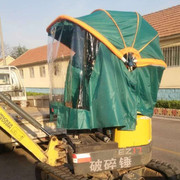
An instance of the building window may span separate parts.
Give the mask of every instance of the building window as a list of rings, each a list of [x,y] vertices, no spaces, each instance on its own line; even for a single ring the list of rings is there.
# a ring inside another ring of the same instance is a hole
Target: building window
[[[31,67],[29,69],[30,74],[30,78],[34,78],[35,77],[34,73],[34,69],[35,68]]]
[[[172,47],[162,48],[163,53],[165,60],[165,61],[168,67],[169,66],[180,66],[180,46],[174,46]]]
[[[40,77],[46,77],[46,75],[45,66],[40,66]]]
[[[54,66],[54,75],[57,76],[60,74],[60,69],[59,64],[56,63]]]
[[[23,69],[18,70],[20,71],[21,78],[24,79],[24,73]]]

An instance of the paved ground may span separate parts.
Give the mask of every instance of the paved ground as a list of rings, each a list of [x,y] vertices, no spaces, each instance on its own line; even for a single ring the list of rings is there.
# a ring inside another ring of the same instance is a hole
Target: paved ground
[[[154,158],[168,162],[174,164],[175,166],[180,168],[180,120],[171,119],[173,120],[158,118],[153,118],[153,158]],[[5,180],[35,180],[34,169],[34,165],[35,159],[22,149],[16,149],[15,152],[8,153],[6,154],[0,155],[0,179]]]
[[[35,159],[22,149],[18,149],[13,152],[0,155],[0,179],[3,180],[35,180],[34,167],[35,169],[34,162],[35,164]]]
[[[159,159],[170,163],[174,165],[180,169],[180,119],[156,117],[157,118],[153,118],[152,124],[153,134],[153,158]]]

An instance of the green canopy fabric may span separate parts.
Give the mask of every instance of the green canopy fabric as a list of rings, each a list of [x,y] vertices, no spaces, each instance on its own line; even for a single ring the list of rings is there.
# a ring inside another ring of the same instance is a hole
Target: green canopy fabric
[[[69,64],[66,80],[64,98],[64,103],[61,103],[53,101],[50,102],[50,116],[52,120],[53,115],[56,114],[58,121],[58,127],[69,129],[89,129],[111,127],[120,127],[126,130],[134,130],[136,126],[136,121],[137,111],[141,112],[144,115],[152,117],[153,113],[153,109],[156,102],[158,89],[165,66],[162,53],[159,44],[159,40],[157,32],[138,14],[133,12],[128,12],[110,11],[98,10],[89,15],[77,18],[78,21],[70,18],[60,17],[60,22],[58,21],[51,25],[48,32],[51,37],[53,30],[56,30],[54,37],[58,40],[62,32],[61,42],[70,47],[73,34],[74,28],[77,25],[91,33],[97,32],[101,34],[103,38],[97,35],[96,38],[100,40],[99,49],[96,58],[95,64],[89,80],[85,78],[84,83],[86,94],[86,109],[78,109],[76,106],[77,99],[79,95],[80,73],[81,72],[78,66]],[[131,73],[116,54],[116,49],[123,55],[128,52],[133,52],[139,61],[136,68]],[[72,101],[72,107],[67,107],[66,102]],[[88,30],[89,26],[93,28]],[[109,43],[105,43],[107,39]]]

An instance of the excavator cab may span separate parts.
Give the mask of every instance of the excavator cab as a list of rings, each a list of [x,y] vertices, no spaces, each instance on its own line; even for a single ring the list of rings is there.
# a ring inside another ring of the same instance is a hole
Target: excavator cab
[[[48,59],[51,83],[50,98],[50,120],[57,118],[57,127],[66,129],[68,138],[73,149],[69,155],[75,174],[94,173],[110,170],[130,168],[146,165],[151,159],[151,143],[152,139],[151,130],[151,118],[153,114],[153,109],[156,102],[157,94],[162,74],[166,66],[159,44],[158,38],[158,34],[138,13],[110,11],[99,9],[86,16],[75,18],[63,15],[59,17],[51,23],[47,30],[49,38],[48,55]]]

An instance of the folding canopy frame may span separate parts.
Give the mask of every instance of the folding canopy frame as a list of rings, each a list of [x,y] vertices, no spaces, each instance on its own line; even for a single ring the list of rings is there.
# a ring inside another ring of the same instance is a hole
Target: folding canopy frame
[[[166,66],[159,44],[159,39],[158,34],[138,13],[132,12],[106,11],[107,10],[98,9],[89,15],[77,18],[73,18],[65,15],[60,16],[51,23],[47,29],[48,35],[63,43],[74,51],[72,48],[71,42],[74,36],[75,27],[79,27],[80,31],[84,31],[88,33],[99,41],[99,48],[95,58],[95,63],[89,79],[87,81],[86,74],[83,77],[83,89],[85,92],[84,97],[86,96],[86,108],[78,108],[76,104],[81,88],[79,84],[81,74],[86,72],[75,65],[69,63],[66,79],[64,94],[64,102],[60,103],[54,101],[50,102],[50,113],[52,118],[55,113],[58,119],[58,127],[70,129],[89,129],[109,127],[121,127],[122,129],[131,130],[135,129],[137,112],[138,111],[144,115],[148,116],[152,116],[155,103],[157,98],[157,94],[163,71]],[[84,44],[83,48],[87,48]],[[76,61],[78,61],[78,57],[76,57]],[[84,57],[86,62],[86,57]]]

